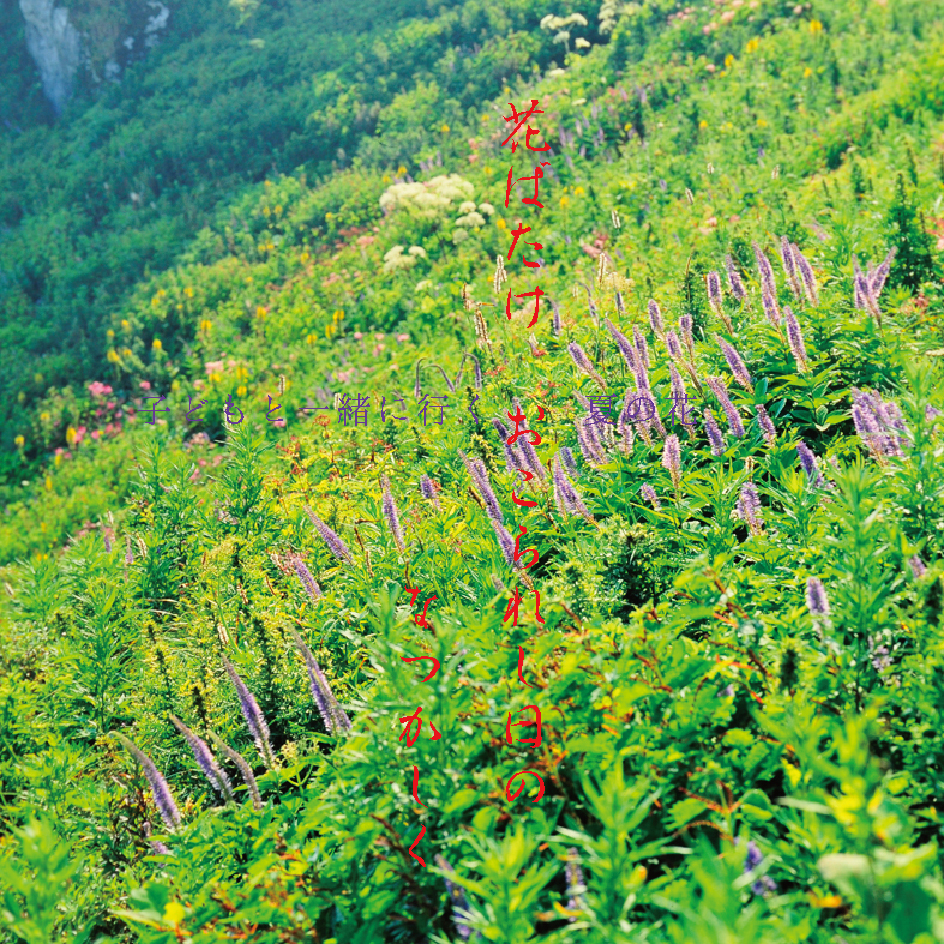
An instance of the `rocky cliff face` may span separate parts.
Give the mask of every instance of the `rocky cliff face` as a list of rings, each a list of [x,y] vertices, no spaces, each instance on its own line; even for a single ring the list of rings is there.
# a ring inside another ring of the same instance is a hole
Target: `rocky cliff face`
[[[54,6],[54,0],[18,0],[25,20],[27,44],[30,52],[39,69],[45,93],[52,104],[57,114],[61,113],[72,91],[74,78],[81,60],[81,41],[79,33],[69,21],[68,10]]]
[[[75,86],[78,72],[82,72],[86,87],[96,85],[104,80],[118,81],[121,73],[134,61],[141,58],[157,43],[160,33],[167,28],[170,12],[169,7],[160,0],[108,0],[104,3],[88,3],[81,0],[69,0],[69,9],[54,6],[56,0],[18,0],[25,22],[28,48],[40,72],[44,91],[57,113],[61,113]]]

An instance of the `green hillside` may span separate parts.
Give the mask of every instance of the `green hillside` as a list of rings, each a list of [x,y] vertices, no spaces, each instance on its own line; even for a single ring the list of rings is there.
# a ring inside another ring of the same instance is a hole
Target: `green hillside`
[[[944,24],[937,6],[915,0],[590,3],[571,11],[530,0],[343,4],[262,1],[173,12],[166,37],[113,84],[81,83],[58,119],[40,98],[15,10],[0,19],[18,66],[0,71],[0,93],[12,127],[0,129],[3,436],[0,626],[0,942],[523,942],[931,942],[944,940],[942,856],[944,501]],[[535,100],[544,155],[504,146],[510,112]],[[124,4],[69,5],[98,38],[120,33]],[[534,158],[548,160],[536,208],[529,180],[506,193],[506,180],[533,174]],[[509,445],[517,406],[541,443]],[[515,563],[514,538],[537,562]],[[535,326],[530,291],[545,292]]]

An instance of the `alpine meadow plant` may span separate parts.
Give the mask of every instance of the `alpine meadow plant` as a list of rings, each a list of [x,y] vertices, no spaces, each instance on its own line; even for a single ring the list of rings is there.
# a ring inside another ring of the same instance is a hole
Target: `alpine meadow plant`
[[[268,769],[274,769],[275,762],[269,739],[269,729],[263,714],[251,692],[242,680],[229,660],[223,656],[223,664],[238,694],[241,711],[258,750]]]
[[[142,751],[120,732],[116,732],[115,736],[133,755],[141,765],[149,782],[154,801],[168,830],[174,831],[180,828],[182,822],[180,814],[172,795],[169,785],[149,756]]]
[[[338,535],[327,526],[314,512],[308,505],[304,510],[334,556],[343,562],[353,564],[353,558],[350,551]]]
[[[220,793],[226,803],[233,800],[232,786],[227,776],[218,765],[207,744],[185,724],[170,713],[169,718],[174,725],[186,740],[192,751],[195,759],[212,787]]]

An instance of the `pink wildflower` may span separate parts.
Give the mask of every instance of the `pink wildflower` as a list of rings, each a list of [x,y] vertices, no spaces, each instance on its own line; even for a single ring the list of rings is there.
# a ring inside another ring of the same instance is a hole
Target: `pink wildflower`
[[[353,336],[356,340],[360,340],[363,336],[362,332],[358,331],[355,331]]]
[[[98,440],[101,436],[101,431],[97,430],[93,431],[92,431],[90,435],[93,440]]]
[[[140,388],[148,392],[151,388],[150,382],[145,380],[140,382],[139,385]]]

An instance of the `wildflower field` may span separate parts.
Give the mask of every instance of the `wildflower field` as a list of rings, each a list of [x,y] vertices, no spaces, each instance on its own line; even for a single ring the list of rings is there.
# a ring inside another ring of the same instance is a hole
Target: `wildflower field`
[[[591,0],[571,10],[537,0],[231,3],[190,12],[121,85],[79,97],[59,121],[46,121],[5,76],[0,91],[27,130],[0,139],[3,452],[0,467],[0,937],[2,944],[219,942],[656,944],[944,942],[944,10],[928,0],[722,0],[696,7],[662,0]],[[511,112],[536,101],[543,207],[522,206],[507,173],[530,174],[535,154],[502,146]],[[540,248],[508,250],[523,224]],[[545,298],[507,303],[540,283]]]

